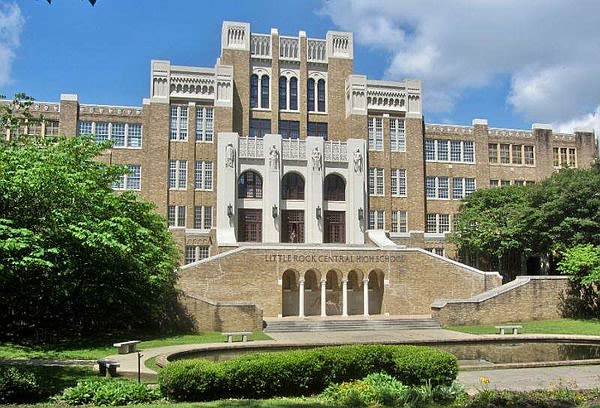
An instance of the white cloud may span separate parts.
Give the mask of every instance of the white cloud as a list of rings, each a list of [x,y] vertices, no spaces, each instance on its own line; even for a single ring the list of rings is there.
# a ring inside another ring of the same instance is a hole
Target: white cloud
[[[450,111],[460,94],[469,88],[481,88],[492,84],[497,77],[509,78],[511,89],[506,101],[518,113],[528,120],[539,122],[564,122],[592,111],[600,104],[600,72],[600,24],[596,21],[600,11],[600,2],[592,0],[579,0],[576,5],[566,0],[489,0],[485,1],[461,0],[440,2],[436,0],[328,0],[322,10],[342,29],[355,32],[356,43],[384,50],[392,55],[385,69],[385,78],[395,80],[411,77],[423,79],[427,110]]]
[[[593,113],[586,114],[564,122],[559,122],[553,123],[553,129],[558,132],[565,133],[571,133],[577,128],[581,128],[594,129],[596,137],[600,136],[600,105],[595,108]]]
[[[13,61],[15,57],[15,51],[20,44],[20,36],[24,23],[24,19],[18,5],[14,3],[12,4],[0,4],[0,86],[10,83],[10,72]]]

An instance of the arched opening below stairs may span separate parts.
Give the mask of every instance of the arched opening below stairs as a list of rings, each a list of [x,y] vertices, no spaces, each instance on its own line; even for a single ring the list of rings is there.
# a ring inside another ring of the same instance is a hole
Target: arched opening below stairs
[[[384,272],[378,269],[370,271],[368,278],[368,290],[369,302],[368,306],[370,315],[382,314],[382,305],[384,290]]]
[[[297,271],[289,269],[282,274],[282,316],[298,316],[299,310],[299,297],[298,282],[299,276]]]
[[[326,312],[327,316],[340,315],[342,314],[342,300],[341,296],[340,275],[339,271],[333,270],[329,270],[326,275]]]

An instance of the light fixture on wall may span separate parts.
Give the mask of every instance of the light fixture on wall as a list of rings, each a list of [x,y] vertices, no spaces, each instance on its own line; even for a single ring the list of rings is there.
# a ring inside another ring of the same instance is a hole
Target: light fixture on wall
[[[316,217],[317,219],[321,219],[321,208],[322,207],[318,206],[316,208]]]
[[[362,207],[358,208],[358,218],[359,220],[363,220],[364,216],[364,211]]]
[[[230,219],[233,215],[233,208],[231,203],[229,203],[227,207],[227,215]]]
[[[274,204],[272,208],[272,216],[275,220],[278,216],[278,208],[276,204]]]

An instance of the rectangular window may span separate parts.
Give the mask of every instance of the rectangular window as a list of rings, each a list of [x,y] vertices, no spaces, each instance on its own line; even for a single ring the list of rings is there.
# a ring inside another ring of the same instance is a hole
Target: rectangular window
[[[328,124],[325,122],[308,122],[307,130],[308,132],[308,136],[314,136],[321,137],[325,140],[327,140],[328,136]]]
[[[524,164],[527,165],[534,165],[535,163],[534,150],[534,146],[532,145],[524,145]]]
[[[384,168],[369,168],[368,182],[369,186],[369,195],[384,195]]]
[[[451,143],[450,158],[451,161],[456,162],[461,162],[462,160],[462,142],[460,141],[453,140],[449,143]]]
[[[514,185],[523,186],[525,185],[525,181],[523,180],[514,180]]]
[[[568,151],[569,154],[568,159],[568,163],[569,167],[577,167],[576,160],[576,149],[572,148],[569,148]]]
[[[407,212],[403,210],[392,211],[392,221],[391,232],[402,233],[406,233],[408,229],[407,228]]]
[[[213,130],[214,126],[213,121],[213,107],[204,107],[196,106],[196,141],[205,142],[213,142]]]
[[[521,165],[522,163],[522,145],[518,145],[514,144],[516,145],[512,145],[512,164]]]
[[[168,220],[169,226],[174,227],[185,227],[185,206],[169,205],[167,209],[168,211]]]
[[[500,144],[500,163],[503,164],[510,164],[510,145],[508,144]]]
[[[195,162],[194,188],[198,190],[212,190],[213,166],[212,161],[203,161],[199,160]]]
[[[475,161],[474,156],[474,142],[472,141],[464,141],[463,144],[463,161],[468,163],[472,163]]]
[[[88,136],[93,134],[93,122],[87,121],[79,121],[78,124],[78,135],[81,136],[88,135]]]
[[[97,142],[98,143],[109,139],[109,123],[107,122],[96,122],[95,125],[95,142]]]
[[[391,169],[391,196],[400,196],[404,197],[407,195],[406,182],[406,169]]]
[[[125,147],[126,142],[125,137],[125,124],[123,123],[113,123],[111,127],[111,138],[113,142],[113,146],[116,147]]]
[[[377,229],[381,230],[384,229],[384,211],[376,210],[369,210],[369,222],[368,229]]]
[[[187,160],[169,160],[169,174],[168,183],[170,189],[186,189],[187,175]]]
[[[195,262],[196,262],[209,257],[209,246],[191,245],[187,245],[185,251],[185,264],[189,264]]]
[[[405,127],[405,120],[400,119],[390,119],[390,151],[405,152],[406,150]]]
[[[125,175],[126,179],[125,181],[126,189],[131,190],[141,190],[141,165],[127,165],[128,169],[128,173],[129,174]]]
[[[498,163],[498,145],[496,144],[488,144],[488,152],[489,162],[492,163]]]
[[[368,136],[369,150],[383,150],[383,133],[382,118],[376,117],[368,117]]]
[[[511,184],[510,180],[501,180],[500,183],[501,187],[510,186]]]
[[[212,228],[212,206],[194,206],[194,229],[201,229],[208,230]]]
[[[429,233],[436,233],[437,231],[437,214],[427,214],[426,217],[426,232]]]
[[[489,184],[491,188],[499,187],[499,180],[497,179],[491,179]]]
[[[279,132],[284,139],[299,139],[299,121],[279,120]]]
[[[268,119],[250,119],[250,132],[249,136],[256,138],[263,138],[265,134],[271,133],[271,121]]]
[[[440,161],[448,161],[448,147],[449,141],[447,140],[438,140],[436,141],[437,149],[437,160]]]
[[[450,214],[436,214],[428,213],[426,216],[426,233],[444,233],[450,231]]]
[[[449,181],[448,177],[442,177],[426,176],[426,194],[427,198],[449,199]]]
[[[45,136],[57,136],[59,133],[59,121],[57,120],[47,120],[43,123],[45,123],[45,130],[44,132]]]
[[[453,178],[453,199],[462,199],[472,194],[475,190],[475,178]]]
[[[188,138],[188,106],[184,105],[171,105],[170,114],[170,140],[186,141]]]
[[[140,148],[142,144],[142,124],[127,124],[127,146],[134,148]]]
[[[430,161],[436,160],[435,144],[435,140],[427,139],[425,141],[425,152],[426,160],[432,160]]]

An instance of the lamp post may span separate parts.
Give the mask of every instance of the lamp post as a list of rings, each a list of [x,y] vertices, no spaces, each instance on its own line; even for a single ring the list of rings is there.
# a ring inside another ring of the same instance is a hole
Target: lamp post
[[[321,219],[322,214],[321,209],[320,205],[319,207],[318,205],[316,208],[316,214],[315,214],[317,219]]]
[[[231,203],[229,203],[227,207],[227,215],[230,219],[233,215],[233,208]]]
[[[275,220],[278,216],[278,208],[276,204],[274,204],[272,208],[272,216]]]

